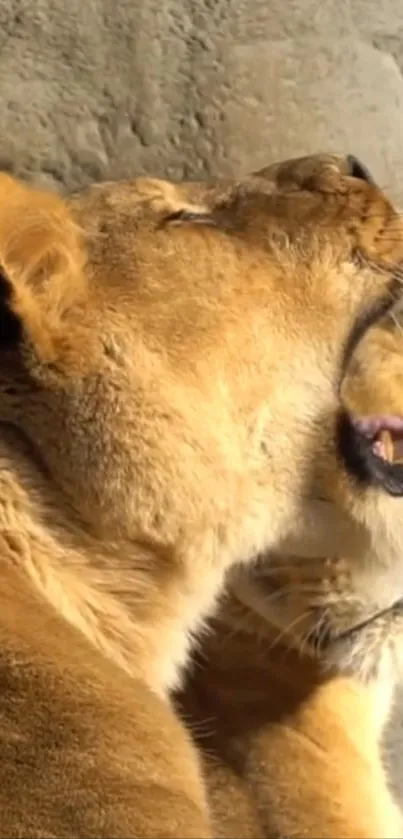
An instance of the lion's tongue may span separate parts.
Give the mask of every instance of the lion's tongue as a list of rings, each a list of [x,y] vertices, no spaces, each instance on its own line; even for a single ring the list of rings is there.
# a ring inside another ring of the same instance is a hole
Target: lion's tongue
[[[375,454],[388,462],[395,463],[403,462],[403,418],[398,416],[390,415],[383,415],[381,416],[363,417],[355,420],[356,427],[372,441],[372,449]]]

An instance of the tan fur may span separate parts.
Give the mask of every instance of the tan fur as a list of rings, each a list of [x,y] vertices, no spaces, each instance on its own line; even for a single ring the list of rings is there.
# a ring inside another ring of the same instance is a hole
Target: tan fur
[[[232,573],[229,593],[205,643],[185,691],[179,698],[182,714],[202,752],[216,837],[237,837],[333,839],[385,839],[403,836],[403,817],[389,787],[381,738],[392,709],[395,687],[403,675],[403,605],[383,613],[385,574],[381,566],[370,563],[365,552],[362,557],[318,559],[270,556],[252,570]],[[359,414],[403,414],[403,334],[401,321],[388,319],[364,338],[344,384],[345,402]],[[402,559],[396,567],[393,600],[402,597]],[[358,629],[347,637],[336,636],[357,625]],[[398,516],[403,502],[395,500]]]
[[[389,790],[383,760],[380,737],[391,708],[391,672],[380,674],[378,679],[365,684],[351,675],[337,674],[326,677],[310,658],[301,656],[271,624],[257,626],[256,615],[235,601],[226,606],[220,623],[213,625],[217,635],[206,644],[185,695],[181,699],[183,716],[202,752],[215,836],[263,839],[309,837],[313,839],[355,839],[384,839],[402,836],[402,818]]]
[[[337,525],[338,545],[356,559],[368,548],[373,566],[385,575],[385,599],[393,586],[400,536],[395,503],[382,488],[359,489],[340,463],[336,430],[341,403],[339,388],[343,354],[356,320],[401,297],[399,284],[391,284],[403,255],[403,225],[399,215],[376,187],[349,175],[348,161],[324,155],[278,166],[238,182],[176,185],[149,179],[97,186],[66,200],[27,188],[3,174],[0,179],[0,574],[0,616],[3,729],[0,744],[0,836],[89,836],[208,837],[211,827],[197,753],[169,703],[169,693],[179,681],[192,641],[215,606],[227,573],[239,563],[247,567],[259,553],[324,555]]]

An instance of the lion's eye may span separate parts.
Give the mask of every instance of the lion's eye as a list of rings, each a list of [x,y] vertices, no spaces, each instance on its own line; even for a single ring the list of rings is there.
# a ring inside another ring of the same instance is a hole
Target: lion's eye
[[[207,212],[200,212],[187,209],[182,209],[170,214],[163,219],[163,224],[182,224],[184,223],[213,226],[217,226],[213,217]]]

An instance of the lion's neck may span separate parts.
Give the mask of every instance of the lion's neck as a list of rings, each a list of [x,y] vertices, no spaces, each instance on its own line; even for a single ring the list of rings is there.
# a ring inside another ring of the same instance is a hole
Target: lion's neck
[[[27,454],[11,445],[3,433],[0,442],[0,561],[16,563],[24,572],[29,585],[35,586],[65,620],[74,625],[103,654],[112,658],[130,674],[144,678],[156,692],[163,694],[176,685],[187,659],[193,635],[213,605],[221,583],[215,572],[199,574],[197,566],[202,556],[195,556],[193,566],[188,555],[183,563],[157,548],[153,549],[127,542],[105,544],[86,532],[46,479]]]

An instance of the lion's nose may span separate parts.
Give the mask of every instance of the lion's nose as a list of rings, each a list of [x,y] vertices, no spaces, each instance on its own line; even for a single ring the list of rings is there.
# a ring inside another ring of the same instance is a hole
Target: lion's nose
[[[356,157],[353,155],[347,155],[348,174],[351,176],[364,181],[370,184],[375,185],[375,181],[367,167]]]
[[[342,156],[326,153],[321,153],[274,163],[254,174],[271,181],[279,188],[297,187],[301,189],[316,190],[323,190],[326,185],[333,191],[340,182],[340,179],[346,176],[351,176],[376,187],[376,183],[369,170],[357,157],[351,154]]]

